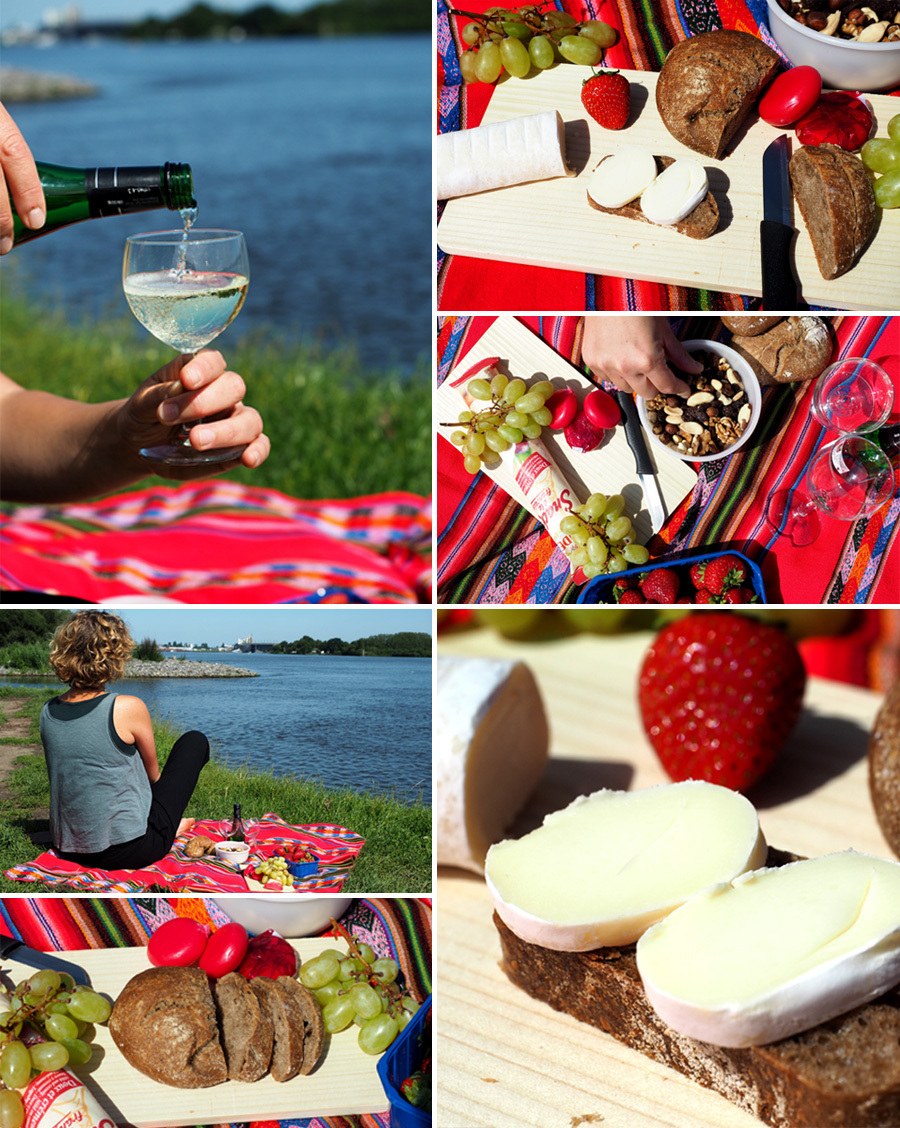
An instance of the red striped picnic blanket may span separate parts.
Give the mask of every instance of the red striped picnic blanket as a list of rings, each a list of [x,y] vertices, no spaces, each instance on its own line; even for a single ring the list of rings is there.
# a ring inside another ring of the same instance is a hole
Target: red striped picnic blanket
[[[399,603],[430,600],[430,502],[410,493],[393,492],[342,500],[301,501],[272,490],[251,487],[224,479],[176,486],[157,485],[88,503],[54,507],[20,506],[0,516],[0,589],[11,591],[35,590],[100,602],[116,597],[163,597],[181,603],[289,603],[321,600],[341,591],[353,601]]]
[[[713,291],[555,269],[495,262],[438,253],[438,308],[447,311],[604,310],[738,310],[759,304],[759,300]],[[580,19],[597,18],[618,29],[618,42],[604,52],[603,66],[614,69],[659,71],[670,48],[687,37],[714,29],[728,28],[750,32],[778,50],[768,31],[766,0],[556,0],[555,7]],[[438,131],[442,133],[480,124],[494,88],[481,82],[463,86],[458,62],[461,29],[469,18],[448,16],[449,7],[482,13],[492,0],[470,0],[460,4],[437,0]],[[552,227],[544,226],[539,237],[552,240]]]
[[[819,538],[808,547],[797,547],[766,523],[766,503],[775,490],[800,488],[811,457],[830,437],[811,417],[812,383],[808,382],[764,389],[764,413],[758,440],[727,458],[701,464],[697,483],[649,547],[655,557],[714,547],[742,551],[763,569],[767,600],[774,603],[900,603],[900,473],[894,499],[872,517],[852,522],[823,518]],[[437,445],[438,491],[438,601],[444,603],[574,603],[580,590],[570,582],[567,560],[537,521],[481,473],[473,479],[463,469],[460,453],[443,438]],[[900,318],[837,316],[831,319],[837,341],[835,357],[867,356],[884,366],[899,389],[890,423],[900,420]],[[493,319],[456,317],[444,320],[439,337],[439,381],[483,333]],[[580,363],[580,317],[523,317],[522,320],[567,359]],[[682,339],[729,339],[717,317],[672,318],[673,327]]]
[[[228,820],[198,820],[190,832],[177,838],[171,851],[159,862],[140,870],[106,870],[85,867],[58,857],[54,851],[45,852],[32,861],[16,864],[4,874],[9,879],[75,887],[86,892],[134,893],[153,886],[163,886],[175,891],[193,891],[247,893],[249,885],[235,867],[212,856],[197,859],[186,856],[186,845],[193,836],[206,835],[214,841],[222,841],[228,836]],[[366,840],[341,826],[326,824],[292,826],[275,814],[269,813],[262,817],[252,830],[252,851],[247,864],[251,865],[273,854],[277,847],[297,843],[307,847],[320,863],[318,873],[308,879],[296,879],[293,892],[339,892]]]

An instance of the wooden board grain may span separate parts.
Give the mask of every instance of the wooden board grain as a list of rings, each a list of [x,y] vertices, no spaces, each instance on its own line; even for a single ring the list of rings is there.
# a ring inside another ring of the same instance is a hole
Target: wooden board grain
[[[625,130],[605,131],[586,114],[579,99],[584,68],[564,64],[522,80],[509,79],[498,84],[483,119],[485,124],[551,109],[559,110],[566,125],[567,158],[578,176],[515,186],[448,201],[438,228],[437,243],[447,253],[626,277],[759,296],[762,292],[758,229],[762,215],[762,153],[771,141],[783,132],[754,117],[721,161],[703,156],[676,142],[661,121],[655,103],[656,72],[622,71],[632,85],[632,113]],[[704,163],[722,215],[718,231],[706,240],[695,240],[658,226],[608,215],[589,208],[585,186],[598,160],[628,144],[643,145],[656,155],[689,156]],[[800,231],[795,246],[796,271],[805,303],[843,309],[896,309],[900,304],[900,209],[882,211],[878,231],[854,268],[835,281],[822,280],[802,218],[794,208],[794,226]],[[886,95],[869,95],[880,136],[885,136],[886,123],[896,112],[896,100]],[[793,149],[799,145],[791,130]]]
[[[760,1128],[760,1121],[727,1101],[593,1028],[557,1012],[513,987],[499,968],[499,943],[492,921],[492,905],[482,878],[453,869],[439,869],[437,885],[436,1018],[439,1095],[435,1128],[564,1128],[596,1124],[606,1128]],[[635,704],[636,673],[650,637],[646,632],[605,638],[585,635],[553,642],[513,644],[486,630],[442,636],[437,652],[524,659],[536,673],[550,718],[552,760],[543,781],[517,825],[517,833],[537,825],[545,812],[565,805],[575,794],[606,788],[641,788],[667,780],[643,733]],[[803,716],[777,768],[753,793],[767,841],[808,856],[852,848],[893,858],[876,822],[868,796],[866,750],[869,730],[880,702],[878,695],[836,683],[814,680],[808,685]]]
[[[569,387],[575,391],[580,401],[594,386],[588,379],[522,323],[511,317],[498,317],[436,392],[437,421],[454,421],[466,405],[461,393],[464,387],[450,388],[452,380],[482,358],[498,356],[508,365],[507,375],[520,377],[528,382],[549,378],[557,388]],[[642,489],[623,429],[617,426],[596,450],[586,453],[572,451],[562,434],[545,429],[541,437],[556,464],[581,502],[592,492],[621,493],[626,501],[626,514],[631,516],[641,542],[646,542],[652,532],[649,514],[643,507]],[[658,481],[669,513],[695,485],[697,475],[688,462],[663,453],[657,461]],[[508,465],[505,461],[498,470],[483,471],[525,508],[530,508]],[[439,427],[437,431],[447,439],[453,428]]]
[[[180,1089],[157,1083],[134,1069],[118,1051],[106,1026],[97,1026],[93,1059],[87,1069],[78,1071],[116,1123],[142,1128],[169,1128],[260,1120],[355,1114],[386,1110],[388,1103],[376,1073],[376,1058],[363,1054],[352,1031],[327,1039],[322,1061],[312,1074],[278,1084],[269,1075],[254,1083],[228,1082],[208,1089]],[[94,989],[115,999],[130,978],[150,966],[145,948],[76,951],[60,954],[88,970]],[[317,955],[329,943],[321,937],[291,941],[303,960]],[[35,971],[10,958],[3,961],[4,970],[17,982]]]

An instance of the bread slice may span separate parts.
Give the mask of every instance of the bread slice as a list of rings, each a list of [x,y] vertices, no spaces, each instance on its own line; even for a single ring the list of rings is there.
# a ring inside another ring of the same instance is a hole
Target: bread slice
[[[695,239],[706,239],[716,230],[719,220],[719,210],[714,197],[709,190],[706,195],[687,217],[675,224],[671,225],[672,229]],[[638,199],[620,208],[608,208],[599,204],[588,194],[587,198],[590,206],[597,210],[631,219],[652,223],[643,212]],[[659,174],[673,163],[675,158],[664,156],[654,156]],[[608,158],[611,154],[601,159],[596,168]]]
[[[212,981],[212,990],[218,1013],[221,1038],[229,1079],[250,1082],[256,1081],[268,1071],[274,1044],[273,1025],[269,1011],[263,1009],[248,980],[235,971]]]
[[[325,1031],[320,1005],[312,992],[297,980],[291,977],[282,976],[276,980],[276,984],[292,998],[295,1009],[302,1016],[303,1036],[303,1052],[302,1063],[299,1071],[301,1075],[307,1075],[313,1070],[319,1059],[324,1045]]]
[[[209,1087],[223,1082],[229,1077],[219,1035],[216,1012],[206,973],[197,967],[156,967],[139,973],[126,984],[116,1002],[109,1020],[109,1029],[118,1048],[133,1067],[156,1081],[181,1088]]]
[[[865,1005],[803,1033],[770,1045],[740,1049],[723,1048],[682,1036],[668,1028],[649,1004],[637,969],[634,945],[577,953],[552,951],[519,939],[495,914],[494,921],[500,935],[503,969],[512,982],[537,999],[598,1028],[653,1059],[714,1090],[774,1128],[895,1128],[900,1122],[900,990],[895,989]],[[796,860],[794,856],[770,849],[769,866]]]
[[[790,317],[780,321],[772,328],[761,334],[749,337],[733,336],[730,345],[746,359],[757,375],[761,386],[815,379],[828,365],[832,357],[833,345],[827,322],[817,316],[804,315]]]
[[[656,89],[656,102],[662,121],[674,137],[689,148],[711,157],[720,158],[750,112],[762,91],[774,77],[780,66],[779,56],[758,38],[746,32],[725,29],[701,33],[676,44],[668,54],[659,74]]]
[[[876,717],[869,744],[869,786],[873,805],[880,828],[894,853],[900,856],[900,677],[888,690]]]
[[[271,1075],[275,1081],[284,1082],[300,1073],[304,1062],[304,1023],[303,1014],[292,994],[277,981],[264,977],[256,977],[249,982],[272,1022],[274,1035],[274,1042],[270,1065]]]
[[[824,144],[819,146],[803,146],[792,155],[789,164],[789,173],[793,194],[809,233],[820,272],[827,281],[836,278],[850,269],[875,231],[877,219],[877,206],[868,173],[858,157],[834,145]]]

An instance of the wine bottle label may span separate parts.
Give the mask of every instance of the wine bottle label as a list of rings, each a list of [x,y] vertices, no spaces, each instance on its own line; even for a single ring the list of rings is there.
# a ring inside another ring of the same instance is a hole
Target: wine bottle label
[[[115,167],[88,169],[85,173],[85,187],[91,218],[101,217],[158,208],[167,206],[161,182],[159,166],[120,168]]]

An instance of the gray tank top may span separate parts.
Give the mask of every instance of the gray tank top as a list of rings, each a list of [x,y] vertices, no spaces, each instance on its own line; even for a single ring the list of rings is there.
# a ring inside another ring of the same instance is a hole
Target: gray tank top
[[[116,733],[113,721],[114,694],[107,694],[83,702],[67,703],[56,697],[43,707],[40,717],[40,730],[50,781],[50,828],[55,847],[66,852],[95,853],[142,836],[146,831],[151,802],[150,783],[136,745],[128,745]]]

